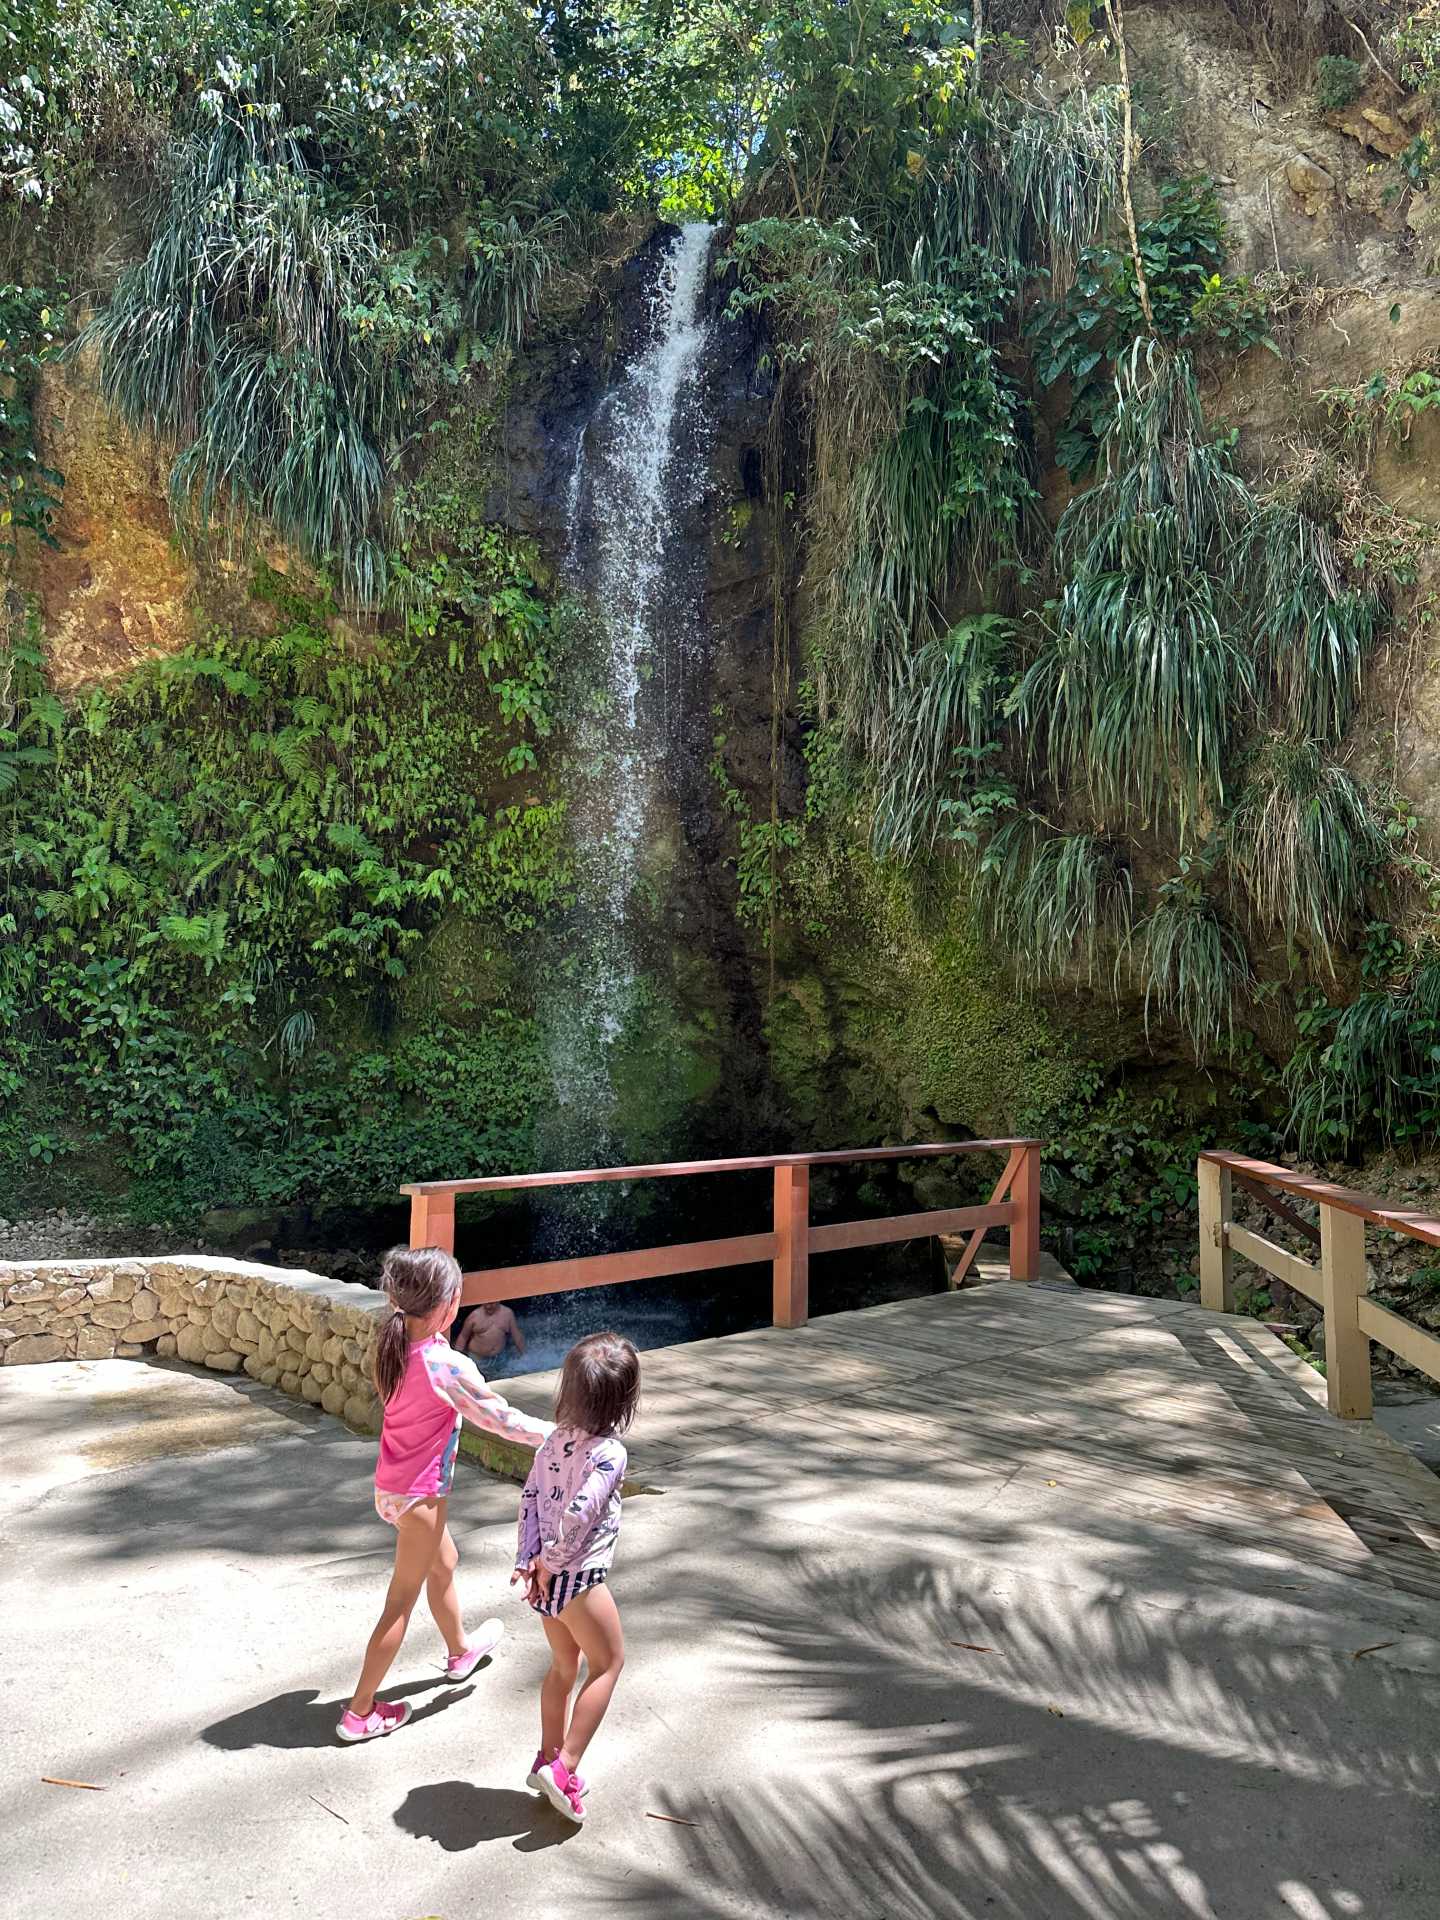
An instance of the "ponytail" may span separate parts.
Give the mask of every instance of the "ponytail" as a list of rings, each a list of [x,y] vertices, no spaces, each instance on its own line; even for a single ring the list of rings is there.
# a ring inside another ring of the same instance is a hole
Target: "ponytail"
[[[375,1346],[373,1372],[376,1389],[382,1404],[388,1402],[400,1385],[405,1374],[408,1351],[405,1314],[395,1307],[381,1327]]]
[[[380,1281],[392,1310],[376,1337],[373,1367],[374,1382],[382,1404],[388,1402],[403,1382],[408,1362],[407,1317],[422,1321],[456,1299],[462,1286],[461,1268],[450,1253],[436,1248],[401,1248],[394,1248],[385,1256]]]

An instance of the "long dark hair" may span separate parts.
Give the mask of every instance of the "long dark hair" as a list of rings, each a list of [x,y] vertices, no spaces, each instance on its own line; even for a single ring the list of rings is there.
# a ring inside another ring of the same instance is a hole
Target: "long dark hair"
[[[640,1383],[639,1359],[634,1345],[626,1338],[612,1332],[601,1332],[585,1337],[572,1348],[565,1359],[556,1395],[555,1412],[557,1424],[594,1435],[621,1434],[631,1426],[638,1407]]]
[[[393,1309],[381,1327],[375,1346],[373,1372],[376,1389],[383,1404],[391,1398],[403,1380],[408,1358],[407,1316],[424,1319],[454,1298],[462,1284],[462,1271],[452,1255],[438,1248],[395,1247],[385,1256],[379,1281]]]

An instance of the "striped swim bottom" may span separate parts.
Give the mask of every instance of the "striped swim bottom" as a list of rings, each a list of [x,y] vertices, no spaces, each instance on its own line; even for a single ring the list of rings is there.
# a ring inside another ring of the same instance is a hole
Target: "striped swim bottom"
[[[606,1583],[607,1571],[604,1567],[571,1573],[564,1570],[551,1576],[545,1596],[539,1600],[532,1599],[529,1603],[535,1611],[547,1617],[558,1617],[569,1603],[578,1595]]]

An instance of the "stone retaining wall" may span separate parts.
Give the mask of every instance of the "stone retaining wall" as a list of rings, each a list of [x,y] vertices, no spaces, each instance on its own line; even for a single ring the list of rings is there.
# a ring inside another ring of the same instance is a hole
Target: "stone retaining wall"
[[[378,1431],[379,1412],[370,1374],[376,1326],[386,1310],[383,1296],[371,1289],[310,1274],[215,1256],[190,1255],[120,1260],[74,1260],[0,1264],[0,1359],[7,1365],[74,1359],[168,1355],[224,1372],[246,1371],[251,1377],[335,1414],[362,1431]]]

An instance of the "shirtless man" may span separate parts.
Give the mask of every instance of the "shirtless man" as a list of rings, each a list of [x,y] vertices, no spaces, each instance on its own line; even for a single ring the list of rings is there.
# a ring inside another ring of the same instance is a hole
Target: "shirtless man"
[[[456,1350],[478,1361],[497,1359],[503,1351],[508,1340],[513,1342],[517,1356],[525,1354],[525,1343],[514,1314],[509,1307],[497,1302],[479,1304],[466,1320],[455,1342]]]

